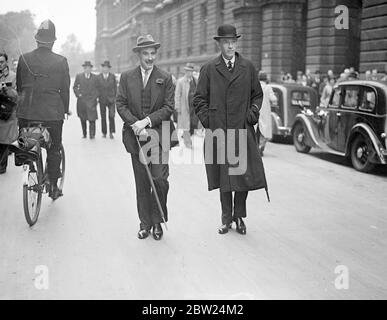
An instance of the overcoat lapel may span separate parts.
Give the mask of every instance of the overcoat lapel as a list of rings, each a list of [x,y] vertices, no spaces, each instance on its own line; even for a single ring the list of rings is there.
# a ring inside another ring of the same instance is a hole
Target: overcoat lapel
[[[246,65],[243,59],[238,55],[237,54],[235,61],[234,69],[232,73],[229,74],[231,74],[230,83],[237,79],[240,75],[244,73],[246,69]]]
[[[158,97],[161,91],[161,85],[156,83],[156,79],[160,78],[161,79],[164,81],[165,81],[164,77],[162,77],[162,76],[158,70],[159,69],[155,66],[153,69],[153,70],[148,81],[151,87],[151,112],[152,112]]]
[[[133,96],[133,101],[140,102],[135,104],[138,108],[137,107],[138,114],[142,114],[141,105],[141,93],[143,88],[143,84],[141,72],[140,67],[136,68],[132,75],[133,82],[132,80],[128,85],[132,86],[134,89],[130,92]]]
[[[232,75],[225,64],[223,60],[222,55],[220,55],[217,62],[216,63],[216,68],[219,73],[225,78],[230,81]]]

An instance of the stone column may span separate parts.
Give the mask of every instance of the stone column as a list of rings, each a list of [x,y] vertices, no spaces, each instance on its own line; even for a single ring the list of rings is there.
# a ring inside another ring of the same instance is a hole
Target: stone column
[[[257,70],[261,69],[261,36],[262,30],[261,9],[257,1],[244,2],[244,5],[233,10],[235,24],[238,33],[242,35],[238,42],[238,51],[244,56],[248,59],[251,60],[257,69]]]
[[[281,71],[290,72],[295,79],[297,70],[304,70],[305,66],[305,13],[306,1],[302,0],[296,1],[282,0],[266,1],[261,1],[262,9],[262,58],[261,69],[265,71],[270,75],[272,80],[276,81],[279,78]]]
[[[306,67],[313,72],[319,70],[325,74],[330,68],[337,75],[343,72],[344,68],[352,66],[358,69],[359,63],[360,27],[361,1],[357,0],[312,0],[308,2],[307,25],[306,56]],[[335,8],[341,5],[346,6],[349,10],[349,29],[337,29],[335,25],[336,18],[340,15],[335,13]]]
[[[361,25],[360,72],[364,72],[367,70],[377,69],[379,73],[387,73],[387,1],[363,0],[362,18]]]

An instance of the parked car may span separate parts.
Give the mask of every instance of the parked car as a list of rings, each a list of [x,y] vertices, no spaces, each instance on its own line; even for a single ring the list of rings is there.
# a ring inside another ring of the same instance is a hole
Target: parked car
[[[318,103],[318,96],[316,91],[311,88],[296,84],[286,84],[288,83],[280,84],[272,83],[270,84],[277,98],[278,102],[276,106],[272,106],[272,117],[273,137],[273,141],[279,140],[279,138],[283,137],[285,138],[291,136],[291,130],[296,116],[300,111],[299,106],[300,102],[305,106],[314,111]]]
[[[319,108],[314,112],[302,105],[303,111],[296,118],[292,129],[293,141],[297,151],[305,153],[309,152],[311,148],[319,148],[324,151],[350,158],[353,166],[356,170],[363,172],[369,172],[373,170],[376,164],[386,164],[387,158],[386,142],[387,144],[387,127],[386,115],[387,105],[387,82],[354,80],[341,82],[334,88],[327,108]]]

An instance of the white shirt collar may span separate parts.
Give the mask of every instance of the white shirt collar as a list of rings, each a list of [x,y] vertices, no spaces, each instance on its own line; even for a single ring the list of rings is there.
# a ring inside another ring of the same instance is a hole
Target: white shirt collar
[[[141,66],[140,67],[143,78],[145,75],[146,70]],[[149,76],[152,72],[154,67],[153,65],[152,68],[148,70],[149,73],[148,74]]]
[[[226,59],[222,54],[222,57],[226,65],[227,66],[228,66],[228,62],[231,61],[232,65],[233,68],[235,64],[235,54],[231,60]]]

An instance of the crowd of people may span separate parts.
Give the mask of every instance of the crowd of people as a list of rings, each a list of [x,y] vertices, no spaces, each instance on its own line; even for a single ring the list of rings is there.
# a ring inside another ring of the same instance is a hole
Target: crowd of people
[[[379,80],[383,81],[387,81],[387,75],[380,76],[377,69],[367,70],[362,77],[358,71],[357,72],[354,67],[345,68],[340,75],[336,75],[332,70],[328,70],[326,74],[321,73],[318,69],[313,75],[309,69],[306,70],[305,75],[302,71],[298,71],[296,79],[294,79],[290,73],[286,73],[282,71],[278,82],[287,83],[292,83],[313,88],[316,90],[321,106],[327,106],[329,102],[330,97],[335,84],[339,83],[343,81],[360,79],[377,81]]]

